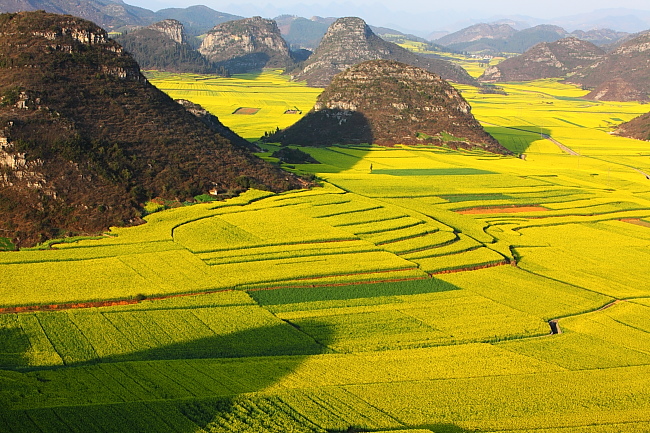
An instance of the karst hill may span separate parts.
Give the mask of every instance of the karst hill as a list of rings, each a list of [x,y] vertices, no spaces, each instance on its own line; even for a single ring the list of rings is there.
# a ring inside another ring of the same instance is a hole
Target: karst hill
[[[497,65],[489,67],[479,78],[480,82],[528,81],[538,79],[563,77],[587,67],[602,58],[605,52],[591,42],[580,40],[574,37],[569,37],[550,43],[539,43],[521,55],[507,59]]]
[[[362,19],[354,17],[339,18],[331,25],[315,51],[304,63],[300,69],[292,72],[293,79],[297,81],[306,81],[308,85],[315,87],[324,87],[328,85],[334,76],[352,66],[365,61],[381,59],[392,60],[419,67],[442,76],[444,79],[464,84],[477,85],[476,81],[461,67],[444,60],[428,58],[417,55],[395,44],[384,40],[377,36]]]
[[[209,60],[217,65],[225,68],[232,73],[243,73],[268,67],[283,68],[291,66],[293,62],[289,48],[280,31],[275,21],[256,17],[219,24],[207,33],[198,51]]]
[[[167,19],[160,22],[118,36],[114,39],[128,52],[132,55],[143,69],[152,69],[162,71],[200,73],[200,74],[211,73],[228,74],[224,68],[217,68],[189,44],[183,24],[179,20]]]
[[[267,138],[271,142],[316,146],[321,145],[371,143],[383,145],[408,144],[432,144],[466,148],[479,148],[498,153],[510,153],[493,138],[487,134],[471,113],[470,106],[453,87],[439,76],[420,68],[389,60],[373,60],[356,65],[335,76],[329,85],[319,97],[313,110],[294,125]]]
[[[296,178],[266,163],[217,134],[179,104],[148,83],[134,60],[97,25],[76,17],[39,12],[0,14],[0,230],[0,236],[12,239],[17,246],[31,245],[44,239],[74,234],[100,232],[112,225],[129,224],[140,216],[140,204],[151,197],[160,196],[167,199],[183,201],[212,190],[237,192],[250,185],[277,191],[301,185]]]

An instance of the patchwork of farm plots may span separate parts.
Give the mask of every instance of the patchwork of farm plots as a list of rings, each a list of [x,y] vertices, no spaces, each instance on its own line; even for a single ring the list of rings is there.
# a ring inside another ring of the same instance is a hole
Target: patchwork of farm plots
[[[226,125],[247,139],[257,140],[266,133],[290,126],[311,109],[322,89],[308,87],[303,84],[289,82],[289,77],[278,71],[266,70],[259,73],[239,74],[226,78],[210,75],[178,74],[154,71],[144,71],[150,82],[175,99],[186,99],[198,104],[216,116]]]
[[[599,104],[572,118],[578,89],[549,82],[505,85],[509,96],[479,95],[464,89],[467,98],[490,98],[472,106],[497,138],[526,159],[444,148],[359,146],[303,149],[321,163],[291,165],[288,169],[317,175],[323,186],[279,194],[252,190],[232,200],[193,205],[150,214],[144,226],[114,229],[104,236],[0,255],[0,394],[0,432],[318,432],[363,431],[386,432],[647,432],[650,426],[650,289],[647,285],[650,256],[650,183],[640,171],[648,170],[650,144],[609,136],[605,119],[630,117],[643,106]],[[507,109],[502,99],[532,106],[516,117],[497,113]],[[568,112],[551,114],[535,104],[548,98]],[[543,114],[546,130],[540,135],[531,125]],[[571,155],[546,138],[554,138],[582,155]]]

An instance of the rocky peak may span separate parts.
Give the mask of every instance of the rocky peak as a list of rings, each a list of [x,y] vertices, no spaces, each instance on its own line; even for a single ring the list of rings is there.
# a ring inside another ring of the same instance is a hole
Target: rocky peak
[[[332,40],[336,40],[341,38],[345,38],[352,42],[355,41],[361,41],[369,39],[374,34],[368,25],[361,18],[355,17],[345,17],[337,20],[332,24],[331,24],[323,38],[325,42]]]
[[[446,79],[460,83],[476,85],[476,81],[462,68],[447,61],[419,56],[393,43],[385,41],[374,33],[361,18],[353,17],[338,18],[328,29],[314,53],[306,61],[301,70],[293,71],[292,78],[297,81],[306,81],[308,85],[316,87],[324,87],[328,85],[334,75],[352,66],[369,60],[388,59],[423,68],[439,75]]]
[[[152,24],[147,28],[163,33],[173,40],[180,44],[184,44],[187,43],[187,38],[185,32],[184,26],[180,21],[173,19],[165,19],[165,20]]]
[[[275,21],[262,18],[260,16],[223,23],[216,26],[203,39],[199,52],[209,60],[225,67],[232,72],[245,72],[266,67],[286,67],[292,63],[289,47],[283,38]]]
[[[270,142],[277,141],[287,144],[319,145],[369,143],[384,145],[407,144],[446,144],[453,147],[482,148],[499,153],[508,153],[496,140],[486,133],[471,113],[471,108],[462,96],[447,82],[439,76],[420,68],[389,60],[373,60],[358,64],[336,75],[318,99],[313,109],[302,119],[294,125],[267,138]]]

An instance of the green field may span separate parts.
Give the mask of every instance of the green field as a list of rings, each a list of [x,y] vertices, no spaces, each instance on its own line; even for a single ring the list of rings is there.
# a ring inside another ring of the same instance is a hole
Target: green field
[[[506,95],[484,95],[469,87],[460,87],[477,117],[499,141],[521,157],[427,146],[302,148],[322,163],[294,165],[289,170],[316,175],[323,186],[278,194],[252,190],[236,198],[151,213],[137,228],[115,228],[101,237],[0,254],[0,421],[0,432],[18,432],[388,432],[445,433],[486,432],[587,433],[646,432],[650,430],[650,202],[650,183],[641,172],[650,172],[650,143],[611,136],[611,125],[648,111],[645,105],[580,100],[585,91],[550,80],[536,82],[503,84]],[[154,84],[167,83],[174,98],[180,89],[206,107],[267,107],[217,92],[245,92],[259,85],[258,100],[308,107],[305,89],[273,71],[255,77],[213,78],[151,74]],[[285,116],[280,109],[251,115],[219,116],[228,126],[250,138]],[[547,136],[580,155],[567,153]]]

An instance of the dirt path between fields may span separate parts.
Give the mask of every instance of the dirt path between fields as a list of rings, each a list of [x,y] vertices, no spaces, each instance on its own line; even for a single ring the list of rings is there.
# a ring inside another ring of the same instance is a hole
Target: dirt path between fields
[[[600,312],[610,308],[618,304],[626,301],[627,300],[617,299],[595,310],[584,313],[568,316],[567,317],[576,317],[581,315],[588,314],[594,312]],[[551,329],[551,335],[563,334],[559,324],[559,319],[553,319],[548,322]]]
[[[550,135],[542,133],[542,137],[550,141],[559,147],[564,152],[574,156],[581,156],[579,153],[566,146],[550,136]]]
[[[650,174],[647,173],[639,169],[635,168],[632,169],[638,172],[646,177],[646,179],[649,179],[650,181]]]

